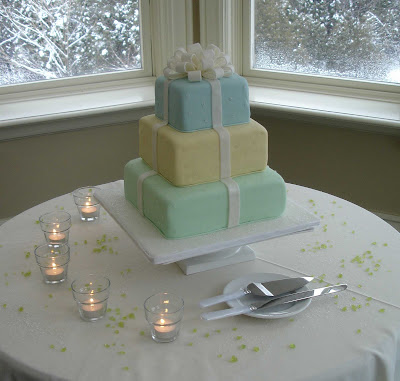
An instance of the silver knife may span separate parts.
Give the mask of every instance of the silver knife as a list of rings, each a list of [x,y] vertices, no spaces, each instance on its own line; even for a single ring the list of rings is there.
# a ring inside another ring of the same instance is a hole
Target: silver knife
[[[237,315],[249,313],[261,309],[268,309],[273,307],[279,305],[287,303],[299,301],[319,296],[325,295],[332,294],[343,291],[347,288],[347,284],[338,285],[321,288],[299,292],[276,298],[271,301],[258,301],[246,306],[237,307],[228,309],[204,313],[201,316],[202,319],[207,320],[214,320]]]
[[[260,296],[274,297],[301,288],[315,278],[311,277],[301,277],[299,278],[287,278],[266,282],[254,282],[232,293],[228,294],[220,295],[203,300],[199,302],[200,307],[208,307],[213,305],[242,297],[249,294]]]

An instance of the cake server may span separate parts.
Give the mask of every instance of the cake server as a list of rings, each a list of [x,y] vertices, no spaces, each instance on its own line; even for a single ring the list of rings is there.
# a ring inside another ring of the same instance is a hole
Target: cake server
[[[200,307],[208,307],[213,305],[242,297],[242,296],[250,294],[258,296],[276,297],[276,296],[299,289],[311,281],[314,277],[301,277],[297,278],[288,278],[266,282],[253,282],[242,288],[232,293],[216,296],[200,301]]]
[[[279,305],[303,300],[319,296],[325,295],[332,294],[343,291],[347,288],[346,284],[337,285],[310,290],[299,292],[275,298],[273,300],[265,302],[266,301],[254,302],[249,305],[216,311],[204,313],[201,316],[202,319],[207,320],[214,320],[237,315],[249,313],[261,309],[268,309]]]

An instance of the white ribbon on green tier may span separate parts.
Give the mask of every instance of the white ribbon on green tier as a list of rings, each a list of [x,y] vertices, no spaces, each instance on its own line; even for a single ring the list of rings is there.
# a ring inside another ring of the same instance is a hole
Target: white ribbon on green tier
[[[157,171],[151,170],[141,174],[138,178],[137,185],[137,207],[141,215],[144,216],[143,205],[143,183],[145,179],[151,176],[156,175],[157,175]]]

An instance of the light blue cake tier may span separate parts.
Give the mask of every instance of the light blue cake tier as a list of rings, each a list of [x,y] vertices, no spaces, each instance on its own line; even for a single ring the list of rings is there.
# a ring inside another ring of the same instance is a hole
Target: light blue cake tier
[[[191,82],[186,78],[171,81],[169,85],[168,102],[169,125],[178,130],[183,132],[187,132],[212,128],[212,118],[211,87],[210,83],[204,79],[199,82]],[[250,120],[250,112],[248,83],[244,78],[236,74],[231,75],[233,76],[220,78],[222,102],[222,124],[226,126],[248,123]],[[157,78],[155,86],[155,114],[160,119],[164,120],[164,83],[167,79],[163,76]]]
[[[143,183],[143,206],[144,214],[161,232],[167,238],[175,239],[208,233],[227,228],[228,218],[228,192],[226,186],[220,181],[187,187],[175,187],[158,174],[146,178]],[[284,211],[286,203],[286,190],[284,181],[278,173],[268,167],[264,171],[240,176],[234,178],[240,189],[240,224],[279,217]],[[124,178],[125,198],[137,208],[137,180],[141,174],[152,169],[140,158],[131,161],[126,164],[124,172]]]

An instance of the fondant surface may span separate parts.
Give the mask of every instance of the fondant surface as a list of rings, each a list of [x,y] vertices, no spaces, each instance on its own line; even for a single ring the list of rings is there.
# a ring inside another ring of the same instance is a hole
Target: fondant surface
[[[175,186],[185,186],[216,181],[220,179],[220,157],[219,138],[217,132],[211,129],[187,133],[180,132],[167,125],[158,129],[157,138],[157,156],[158,172]],[[226,127],[230,135],[231,176],[236,176],[248,173],[264,170],[267,164],[268,144],[268,137],[266,129],[251,118],[249,123]],[[152,127],[161,121],[154,115],[142,117],[139,123],[139,155],[149,166],[153,168],[152,147]]]
[[[170,81],[168,92],[168,119],[170,126],[180,131],[187,132],[212,128],[212,111],[211,86],[209,82],[205,80],[198,82],[191,82],[186,78]],[[224,126],[234,125],[248,123],[250,119],[250,111],[248,85],[246,79],[234,73],[232,76],[220,78],[222,103],[222,122]],[[163,76],[157,78],[155,85],[155,113],[158,118],[164,119],[164,83],[167,79]]]
[[[145,179],[143,183],[143,206],[144,214],[161,232],[167,238],[183,238],[227,228],[228,218],[228,192],[225,185],[219,181],[190,187],[176,187],[172,185],[161,176],[155,175]],[[278,173],[267,167],[264,171],[240,176],[234,178],[240,189],[240,224],[266,219],[279,217],[284,211],[286,203],[286,190],[284,181]],[[126,164],[124,174],[125,197],[137,208],[137,180],[141,174],[152,169],[140,158],[131,161]]]

